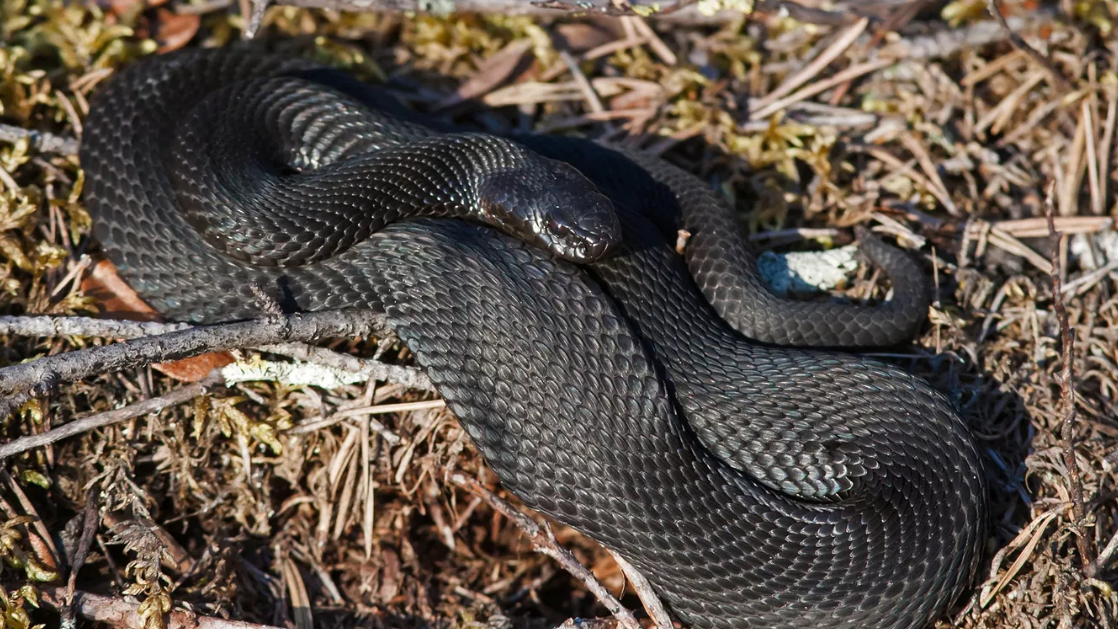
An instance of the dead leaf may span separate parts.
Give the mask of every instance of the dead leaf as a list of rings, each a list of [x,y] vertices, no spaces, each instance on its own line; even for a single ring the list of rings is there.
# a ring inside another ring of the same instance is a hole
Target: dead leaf
[[[160,314],[147,304],[119,277],[113,264],[106,259],[97,263],[90,274],[83,279],[81,286],[83,294],[95,298],[101,307],[101,315],[106,318],[136,321],[164,321]],[[169,363],[152,364],[153,368],[179,381],[194,382],[201,380],[212,370],[232,363],[236,360],[228,351],[205,354]]]
[[[166,53],[181,48],[191,41],[200,28],[201,18],[200,14],[179,14],[165,8],[161,8],[156,11],[155,22],[156,40],[160,44],[159,53]]]
[[[555,31],[555,48],[577,54],[595,48],[615,40],[616,36],[608,30],[582,22],[560,24]]]
[[[112,14],[118,17],[125,18],[129,16],[143,11],[145,5],[144,0],[109,0],[108,4]]]
[[[84,294],[97,300],[101,308],[101,315],[106,318],[139,321],[162,321],[160,315],[140,298],[118,275],[114,266],[109,260],[102,260],[95,265],[90,273],[82,280],[81,289]]]
[[[205,354],[168,363],[152,363],[152,368],[176,380],[189,383],[201,381],[213,370],[226,366],[235,362],[235,358],[228,352],[217,352]]]

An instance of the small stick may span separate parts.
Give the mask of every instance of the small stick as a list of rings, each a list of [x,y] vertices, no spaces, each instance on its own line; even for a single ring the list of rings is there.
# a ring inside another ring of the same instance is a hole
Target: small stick
[[[1053,288],[1053,302],[1055,314],[1060,327],[1061,347],[1060,404],[1062,408],[1061,436],[1063,443],[1064,464],[1068,472],[1072,515],[1074,519],[1073,525],[1082,569],[1085,575],[1090,575],[1095,555],[1090,547],[1086,530],[1086,518],[1081,474],[1075,454],[1075,430],[1076,416],[1073,363],[1074,357],[1074,335],[1071,330],[1061,288],[1061,267],[1059,251],[1062,234],[1056,230],[1054,220],[1054,184],[1050,184],[1045,203],[1045,211],[1050,230],[1049,243],[1052,269],[1050,275]]]
[[[98,428],[111,425],[144,415],[158,412],[165,408],[186,402],[206,393],[209,388],[223,384],[223,380],[219,371],[215,370],[202,380],[183,387],[165,395],[152,398],[114,410],[92,415],[82,418],[40,434],[21,437],[0,446],[0,460],[13,456],[32,449],[52,444],[66,438]]]
[[[40,337],[72,336],[129,339],[158,335],[193,328],[190,324],[176,323],[143,322],[82,317],[26,316],[0,316],[0,334]],[[359,358],[324,348],[302,343],[266,344],[253,349],[282,355],[334,369],[365,375],[376,380],[397,383],[409,388],[425,391],[434,391],[434,386],[425,374],[413,368],[382,363],[378,361]]]
[[[77,613],[85,619],[106,624],[117,629],[144,629],[148,626],[140,612],[140,605],[116,598],[76,591],[73,597],[73,606]],[[167,629],[280,629],[271,626],[213,617],[201,616],[191,612],[175,610],[168,613],[165,617]],[[39,585],[42,602],[55,609],[63,609],[66,605],[66,589],[62,587]]]
[[[568,551],[558,544],[550,527],[542,527],[534,520],[495,495],[476,480],[467,477],[460,473],[453,473],[448,480],[486,501],[492,508],[509,518],[528,536],[535,550],[557,561],[567,571],[585,584],[590,591],[601,601],[625,629],[641,629],[634,615],[619,602],[597,578]]]
[[[83,510],[83,521],[81,535],[73,556],[70,573],[61,603],[65,606],[60,611],[64,626],[68,623],[72,627],[76,611],[72,607],[76,589],[76,581],[78,573],[85,563],[88,557],[100,523],[99,499],[100,481],[93,481],[86,493],[86,503]]]
[[[1028,44],[1018,33],[1011,29],[1005,17],[1001,12],[998,0],[987,0],[987,7],[989,12],[1006,34],[1013,45],[1027,54],[1045,69],[1062,89],[1069,92],[1075,88],[1053,63],[1050,59]]]
[[[1118,552],[1118,533],[1115,533],[1100,553],[1091,564],[1087,573],[1088,578],[1094,578],[1109,562],[1116,552]]]
[[[388,330],[384,316],[362,311],[350,310],[298,314],[284,317],[271,317],[242,322],[186,329],[158,336],[128,340],[123,343],[54,355],[0,369],[0,395],[10,396],[0,406],[0,413],[8,412],[28,398],[27,394],[43,394],[59,383],[74,381],[89,376],[136,367],[157,362],[176,360],[215,351],[294,341],[310,341],[331,337],[367,336],[384,333]]]
[[[610,550],[611,554],[637,594],[657,629],[673,629],[674,626],[670,616],[650,582],[633,566],[616,552]]]
[[[31,147],[43,152],[50,152],[62,155],[76,155],[81,144],[76,139],[57,135],[47,132],[34,131],[7,124],[0,124],[0,142],[14,143],[22,139],[27,139]]]

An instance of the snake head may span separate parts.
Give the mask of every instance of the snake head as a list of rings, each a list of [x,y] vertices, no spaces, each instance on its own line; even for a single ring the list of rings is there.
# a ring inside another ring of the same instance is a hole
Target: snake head
[[[480,187],[481,220],[523,241],[543,248],[560,258],[577,263],[588,263],[603,259],[619,247],[622,239],[620,222],[611,200],[601,193],[585,176],[568,164],[540,157],[526,165],[486,176]]]

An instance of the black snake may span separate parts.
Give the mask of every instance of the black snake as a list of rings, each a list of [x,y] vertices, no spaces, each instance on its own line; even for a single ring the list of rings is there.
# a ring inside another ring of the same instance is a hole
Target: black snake
[[[921,380],[871,358],[788,345],[868,345],[898,343],[922,324],[929,284],[911,258],[863,233],[861,246],[894,277],[895,298],[879,307],[779,300],[766,291],[729,208],[703,182],[657,159],[577,139],[436,132],[385,113],[381,95],[338,72],[248,49],[182,52],[137,63],[119,73],[93,99],[81,153],[96,236],[124,278],[158,310],[179,321],[215,322],[259,315],[252,285],[263,286],[287,309],[368,308],[382,310],[507,488],[531,505],[614,549],[648,577],[675,613],[690,627],[848,628],[920,628],[942,613],[972,578],[985,535],[987,491],[977,448],[949,401]],[[672,248],[679,228],[691,231],[684,260]]]

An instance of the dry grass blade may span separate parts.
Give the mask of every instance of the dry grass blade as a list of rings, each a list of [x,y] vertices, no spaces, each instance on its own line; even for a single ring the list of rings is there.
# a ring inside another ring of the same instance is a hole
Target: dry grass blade
[[[983,589],[979,603],[981,607],[986,607],[993,599],[1020,571],[1031,557],[1037,545],[1041,540],[1048,525],[1057,515],[1057,511],[1050,511],[1037,517],[1007,546],[1006,550],[1016,549],[1024,542],[1024,547],[1010,566],[990,589]]]
[[[833,76],[810,85],[786,97],[770,102],[766,105],[755,104],[756,110],[751,106],[750,115],[753,120],[767,117],[788,106],[807,99],[843,83],[892,65],[893,61],[885,60],[876,60],[855,65],[840,72]]]
[[[833,62],[855,42],[865,31],[869,23],[868,18],[862,18],[846,30],[829,46],[814,59],[798,72],[790,76],[776,88],[765,96],[757,99],[750,104],[750,114],[764,109],[811,79]]]

